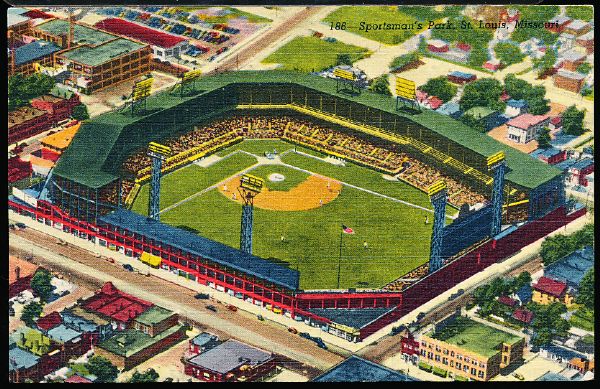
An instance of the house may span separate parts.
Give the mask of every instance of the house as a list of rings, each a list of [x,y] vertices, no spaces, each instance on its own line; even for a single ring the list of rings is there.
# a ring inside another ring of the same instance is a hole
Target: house
[[[8,117],[8,143],[10,144],[15,143],[48,130],[53,126],[52,117],[47,112],[28,106],[24,106],[9,112]]]
[[[580,36],[589,32],[592,28],[591,24],[587,22],[580,20],[573,20],[573,21],[566,26],[565,25],[564,31],[568,33],[572,34],[576,36]]]
[[[575,72],[579,66],[585,63],[586,55],[578,52],[574,50],[570,50],[561,55],[561,65],[562,69]]]
[[[215,382],[255,381],[273,372],[276,366],[275,359],[271,353],[267,352],[232,339],[231,339],[205,352],[195,356],[189,359],[184,362],[184,373],[204,381]]]
[[[54,311],[41,317],[36,321],[36,325],[39,330],[46,334],[50,330],[62,324],[62,317],[58,312]]]
[[[463,42],[459,42],[456,44],[456,48],[465,52],[470,52],[471,50],[471,45],[468,44]]]
[[[91,345],[95,345],[113,335],[114,331],[110,321],[91,312],[87,312],[83,308],[76,306],[76,307],[64,309],[61,313],[63,323],[68,327],[81,332],[85,334],[89,334],[89,341]]]
[[[500,60],[496,59],[491,59],[493,60],[488,60],[488,61],[484,63],[483,68],[493,71],[496,71],[500,69],[501,65],[501,64]]]
[[[408,375],[353,355],[343,361],[312,380],[314,382],[349,382],[362,383],[369,382],[373,383],[394,382],[403,382],[420,381]]]
[[[509,23],[514,23],[518,21],[520,16],[520,12],[518,10],[514,9],[503,9],[500,13],[500,20],[503,21],[508,24]]]
[[[449,101],[441,106],[441,107],[437,109],[437,112],[451,117],[455,119],[458,119],[464,113],[460,110],[460,106],[458,102],[453,101]]]
[[[9,299],[14,297],[25,290],[30,289],[30,281],[39,267],[36,265],[11,255],[9,258],[9,272],[8,276],[9,280]]]
[[[557,16],[552,19],[548,23],[546,29],[554,33],[562,33],[567,25],[571,23],[572,19],[566,16]]]
[[[585,48],[587,54],[592,54],[594,51],[594,31],[592,30],[576,38],[576,44],[584,48]]]
[[[426,41],[427,45],[428,51],[435,53],[439,53],[448,52],[449,50],[449,46],[447,42],[442,40],[436,39],[431,39]]]
[[[528,104],[525,100],[521,100],[509,99],[506,103],[505,115],[511,118],[522,114],[527,113],[528,108]]]
[[[177,58],[189,48],[189,41],[183,37],[169,34],[158,30],[149,28],[132,22],[118,18],[108,18],[96,23],[93,27],[115,34],[123,36],[149,44],[152,49],[153,57],[165,62],[173,57]]]
[[[78,357],[90,350],[91,346],[90,342],[84,339],[84,335],[80,332],[68,327],[63,324],[61,324],[47,331],[48,337],[53,341],[62,346],[62,353],[63,359],[62,363],[65,364],[69,359]]]
[[[28,351],[18,347],[13,339],[9,337],[8,364],[9,369],[8,370],[9,382],[14,383],[22,383],[26,380],[30,380],[35,382],[40,379],[39,366],[40,357],[35,355]]]
[[[539,131],[549,123],[549,115],[534,115],[527,113],[511,119],[507,122],[508,132],[508,139],[520,143],[527,143],[537,137]]]
[[[216,346],[220,343],[218,337],[214,335],[204,332],[203,332],[192,338],[189,342],[189,352],[195,355],[200,354]]]
[[[18,37],[22,35],[26,35],[31,28],[31,22],[30,18],[26,14],[27,9],[16,7],[11,7],[7,9],[6,17],[7,15],[7,36],[14,36]]]
[[[426,107],[431,109],[434,110],[438,109],[443,103],[443,101],[439,98],[436,96],[431,96],[427,101],[425,105]]]
[[[545,149],[538,149],[529,154],[532,156],[548,164],[554,165],[563,161],[566,160],[566,151],[562,150],[552,147]]]
[[[508,296],[500,296],[497,301],[501,304],[513,308],[518,305],[518,301]]]
[[[543,275],[533,287],[532,301],[542,305],[547,305],[555,302],[559,302],[564,304],[568,307],[572,305],[574,301],[574,296],[570,294],[566,283],[554,280]]]
[[[553,82],[556,87],[563,89],[568,90],[575,93],[579,93],[583,86],[585,81],[586,75],[578,72],[574,72],[561,69],[553,76]]]
[[[515,362],[522,359],[525,339],[458,315],[451,315],[450,317],[437,323],[433,330],[422,335],[420,339],[420,360],[439,369],[446,370],[454,377],[458,376],[478,381],[487,381],[499,374],[501,368],[505,368]]]
[[[176,313],[161,307],[156,306],[152,306],[134,319],[133,328],[153,337],[178,323],[179,317]]]
[[[77,374],[75,374],[65,380],[64,383],[92,383],[94,382],[89,379],[84,377]]]
[[[39,357],[38,372],[40,378],[59,368],[62,366],[63,360],[62,348],[52,340],[37,330],[25,326],[19,328],[15,333],[11,334],[16,344],[16,346],[38,357]]]
[[[407,329],[402,333],[401,344],[401,350],[404,361],[409,361],[413,363],[417,363],[419,358],[419,351],[420,341],[416,340],[412,332]]]
[[[570,50],[574,47],[576,40],[576,39],[575,35],[567,33],[562,33],[557,39],[556,45],[559,51],[562,52]]]
[[[59,122],[63,120],[68,119],[71,115],[74,107],[80,104],[79,96],[75,93],[71,92],[62,92],[61,89],[55,88],[53,90],[56,95],[52,93],[34,98],[31,102],[32,107],[45,111],[52,115],[54,122]]]
[[[548,127],[551,131],[551,133],[553,133],[558,132],[562,130],[562,119],[560,116],[556,116],[551,119],[548,125]]]
[[[567,364],[567,368],[572,369],[579,371],[582,375],[588,372],[589,371],[594,371],[594,360],[589,360],[585,358],[577,357],[573,357],[575,358],[570,359],[568,363]]]
[[[454,83],[461,84],[465,84],[476,80],[477,78],[475,74],[461,72],[459,71],[453,71],[449,73],[447,77],[449,81]]]
[[[32,165],[30,161],[26,161],[22,160],[19,156],[15,156],[8,159],[8,183],[13,183],[19,181],[23,179],[31,176],[32,172]]]
[[[541,347],[540,346],[539,355],[545,358],[559,363],[565,366],[568,362],[574,358],[580,358],[585,359],[585,355],[582,354],[574,350],[565,347],[550,343]]]
[[[532,297],[532,293],[531,286],[528,284],[521,287],[521,288],[511,295],[512,298],[518,301],[520,306],[523,306],[530,302]]]
[[[513,313],[511,317],[515,320],[516,320],[526,325],[532,324],[531,323],[534,317],[534,313],[530,311],[525,308],[517,308]]]
[[[567,284],[567,286],[575,291],[577,291],[582,280],[585,275],[594,265],[594,251],[591,247],[587,247],[571,254],[548,266],[544,270],[544,276]]]
[[[417,102],[421,105],[424,105],[427,101],[429,97],[427,93],[418,89],[416,91],[416,98]]]
[[[594,160],[589,158],[585,158],[576,162],[568,168],[566,180],[569,185],[573,186],[578,185],[587,186],[588,183],[585,177],[593,172],[594,172]]]

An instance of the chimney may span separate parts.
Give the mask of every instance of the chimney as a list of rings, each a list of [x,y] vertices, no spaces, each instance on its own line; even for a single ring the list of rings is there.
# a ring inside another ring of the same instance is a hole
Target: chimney
[[[18,266],[15,267],[15,271],[16,279],[19,280],[20,278],[20,267]]]

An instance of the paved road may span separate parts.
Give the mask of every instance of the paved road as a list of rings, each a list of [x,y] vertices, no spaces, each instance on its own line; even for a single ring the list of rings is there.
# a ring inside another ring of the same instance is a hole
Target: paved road
[[[107,281],[113,282],[117,288],[179,313],[184,320],[187,318],[205,325],[208,330],[221,336],[226,335],[275,353],[279,353],[301,364],[306,364],[322,371],[343,360],[341,356],[319,348],[312,342],[291,334],[283,327],[268,321],[260,322],[254,316],[241,311],[233,312],[220,305],[216,314],[205,309],[206,302],[193,299],[195,291],[154,276],[146,277],[140,274],[127,272],[119,265],[98,259],[85,250],[72,246],[60,246],[55,243],[57,239],[30,229],[10,233],[10,246],[33,254],[36,261],[54,270],[59,270],[74,282],[87,282],[97,287]]]

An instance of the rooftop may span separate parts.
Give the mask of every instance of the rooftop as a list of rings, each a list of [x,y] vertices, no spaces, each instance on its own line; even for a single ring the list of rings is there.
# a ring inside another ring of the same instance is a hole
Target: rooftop
[[[347,359],[312,380],[315,382],[389,382],[412,381],[419,381],[407,375],[353,355]]]
[[[159,323],[175,315],[175,313],[167,309],[157,306],[153,306],[141,314],[136,318],[136,321],[142,324],[147,325],[154,325]]]
[[[475,77],[475,75],[474,74],[457,71],[453,71],[448,74],[451,76],[452,76],[460,78],[469,79]]]
[[[571,168],[579,170],[586,168],[589,166],[594,164],[594,160],[589,158],[584,158],[574,163],[571,167]]]
[[[68,310],[68,312],[75,316],[79,317],[83,319],[96,325],[103,326],[109,324],[109,321],[92,312],[88,312],[81,307],[77,306]]]
[[[256,366],[266,362],[272,358],[272,354],[236,340],[231,339],[209,350],[190,359],[189,363],[221,374],[225,374],[244,365]]]
[[[589,23],[581,20],[573,20],[568,26],[569,29],[577,31],[589,26]]]
[[[21,107],[15,110],[8,113],[8,125],[9,131],[11,127],[16,126],[33,119],[45,115],[46,111],[41,110],[28,106],[24,106],[26,107]]]
[[[500,344],[507,344],[512,345],[523,339],[523,338],[514,335],[485,325],[467,318],[458,316],[453,322],[448,324],[442,329],[435,333],[428,333],[429,337],[460,347],[465,350],[472,352],[484,357],[488,358],[500,352]]]
[[[526,324],[528,324],[532,321],[534,314],[534,313],[524,308],[517,308],[512,315],[513,318]]]
[[[95,27],[112,33],[129,37],[154,46],[158,46],[164,48],[171,48],[182,42],[187,41],[184,38],[177,36],[165,33],[159,30],[153,29],[131,22],[117,18],[107,18],[95,24]]]
[[[13,283],[17,280],[16,272],[17,266],[19,269],[19,273],[21,278],[33,275],[39,267],[34,264],[11,255],[9,257],[9,272],[8,276],[9,280],[9,285]]]
[[[48,337],[53,340],[61,343],[65,343],[75,339],[80,336],[81,336],[81,332],[79,332],[66,326],[62,324],[58,326],[49,330],[48,333]]]
[[[37,40],[19,47],[14,50],[14,57],[15,65],[19,66],[50,55],[60,50],[60,47],[53,43],[41,40]]]
[[[524,100],[520,100],[510,99],[507,101],[507,105],[517,108],[522,108],[527,106],[527,102]]]
[[[547,277],[541,277],[535,285],[533,285],[533,289],[541,292],[547,294],[551,295],[555,297],[559,297],[566,291],[567,285],[563,282],[558,281],[551,279]]]
[[[99,222],[105,223],[137,233],[198,256],[207,259],[224,266],[270,281],[286,288],[294,290],[298,289],[299,276],[298,272],[250,254],[245,253],[234,248],[181,229],[170,226],[121,208],[107,215],[98,218]]]
[[[30,19],[22,14],[26,13],[26,9],[13,7],[7,9],[7,27],[11,27],[28,21]]]
[[[318,316],[326,318],[335,323],[358,329],[362,328],[387,313],[394,309],[394,307],[389,308],[338,308],[340,309],[332,308],[314,308],[308,309],[308,311]]]
[[[129,329],[118,333],[110,338],[102,342],[96,346],[115,354],[127,358],[153,345],[158,343],[169,336],[182,329],[183,326],[178,324],[169,328],[153,337],[142,332],[133,329]]]
[[[527,113],[518,116],[514,118],[507,122],[507,125],[521,129],[526,130],[531,127],[539,124],[548,119],[549,115],[535,115]]]
[[[89,66],[98,66],[114,59],[145,47],[146,45],[122,38],[120,38],[95,46],[80,46],[68,51],[61,53],[60,55],[68,60],[74,61]]]
[[[591,258],[585,258],[580,250],[569,255],[566,257],[550,265],[544,269],[544,275],[547,277],[564,282],[571,286],[578,287],[586,273],[594,266],[594,262],[593,253]]]
[[[82,304],[83,309],[94,311],[118,321],[128,322],[135,318],[154,304],[122,292],[117,289],[108,281],[100,291],[93,296],[84,301]]]
[[[94,188],[100,187],[117,179],[117,168],[107,163],[110,154],[112,160],[125,158],[127,156],[111,153],[116,147],[119,137],[133,136],[133,123],[148,120],[149,115],[160,115],[160,111],[194,100],[201,101],[205,94],[222,88],[230,84],[262,84],[269,83],[294,84],[334,96],[341,102],[351,102],[371,108],[429,129],[484,158],[499,151],[504,151],[509,169],[505,179],[526,188],[534,188],[560,175],[560,170],[534,159],[519,151],[471,128],[452,118],[426,109],[417,115],[410,115],[397,111],[394,99],[367,91],[353,97],[336,94],[336,80],[296,72],[276,71],[238,71],[200,78],[196,83],[196,87],[203,92],[196,95],[182,97],[165,92],[157,93],[147,99],[148,114],[134,117],[124,112],[112,111],[85,122],[73,141],[75,146],[67,149],[55,167],[54,174]],[[155,138],[160,139],[172,133],[166,130]],[[89,158],[90,154],[96,155],[94,159]],[[101,137],[103,142],[96,141]]]
[[[47,331],[61,324],[62,320],[61,316],[58,312],[54,311],[41,317],[37,320],[36,325],[39,329]]]
[[[209,333],[203,332],[202,332],[192,339],[190,342],[195,345],[201,347],[209,344],[214,343],[216,344],[218,341],[218,337],[215,335]]]
[[[570,381],[569,379],[557,373],[552,372],[548,371],[547,373],[536,379],[536,381]]]
[[[87,44],[92,45],[98,45],[107,42],[116,38],[114,35],[80,24],[75,24],[74,31],[74,43],[81,45]],[[61,19],[53,19],[36,26],[36,29],[47,33],[54,36],[67,36],[69,29],[69,22]]]
[[[465,110],[465,115],[470,115],[474,117],[475,118],[484,118],[496,112],[496,111],[484,106],[476,106],[478,107],[473,107],[466,111]]]
[[[20,369],[27,369],[32,367],[36,365],[39,361],[39,357],[27,351],[17,347],[16,347],[9,350],[8,355],[8,371],[14,371]]]
[[[567,52],[566,52],[561,55],[562,59],[565,60],[572,62],[576,62],[585,59],[586,55],[579,52],[575,50],[571,50]]]
[[[81,125],[80,122],[77,124],[69,127],[61,131],[43,138],[39,141],[44,145],[49,146],[53,148],[58,150],[62,150],[66,149],[79,129]]]

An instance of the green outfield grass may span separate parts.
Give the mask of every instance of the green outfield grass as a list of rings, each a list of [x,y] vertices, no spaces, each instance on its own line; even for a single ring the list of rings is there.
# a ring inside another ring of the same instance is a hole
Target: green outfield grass
[[[380,29],[368,31],[361,29],[361,22],[378,25],[383,23],[400,24],[412,24],[418,19],[413,16],[410,16],[400,11],[394,6],[363,6],[359,7],[353,6],[344,6],[336,10],[327,16],[323,21],[330,25],[330,23],[346,22],[346,30],[372,40],[386,44],[395,45],[403,42],[423,30],[411,29],[401,30],[403,29],[390,30]],[[427,23],[423,23],[424,30],[427,28]]]
[[[203,168],[193,164],[181,169],[175,171],[162,177],[161,182],[160,207],[161,210],[178,202],[210,186],[215,184],[252,165],[257,162],[254,157],[246,154],[235,154],[212,165],[207,168]],[[149,185],[145,184],[140,190],[132,206],[132,211],[145,215],[147,215],[147,208],[149,192]]]
[[[288,191],[297,186],[308,178],[310,174],[284,166],[274,165],[262,165],[252,170],[250,173],[265,180],[265,185],[269,190],[278,191]],[[267,178],[273,173],[277,173],[281,174],[285,177],[283,181],[277,182],[271,181]]]
[[[307,72],[316,71],[320,71],[336,65],[337,58],[338,54],[349,54],[353,63],[354,62],[368,55],[368,50],[360,47],[339,42],[328,42],[322,39],[310,36],[308,37],[297,37],[267,57],[262,63],[274,63],[281,64],[280,70],[294,70]]]

